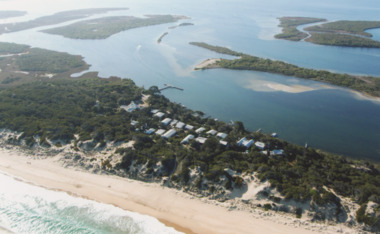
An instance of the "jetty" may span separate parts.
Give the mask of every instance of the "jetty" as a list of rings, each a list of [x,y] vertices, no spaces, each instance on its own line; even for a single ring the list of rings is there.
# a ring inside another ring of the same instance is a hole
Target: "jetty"
[[[168,84],[164,84],[165,87],[159,89],[159,91],[163,91],[163,90],[171,88],[176,89],[183,91],[185,89],[178,87]]]

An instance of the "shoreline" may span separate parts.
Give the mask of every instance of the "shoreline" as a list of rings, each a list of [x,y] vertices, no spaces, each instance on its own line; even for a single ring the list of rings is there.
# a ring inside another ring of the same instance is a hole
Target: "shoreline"
[[[311,233],[307,226],[300,226],[290,220],[289,225],[277,222],[278,219],[286,219],[273,213],[256,214],[251,212],[236,209],[231,210],[223,203],[201,199],[178,190],[160,186],[159,184],[142,182],[105,174],[92,174],[77,168],[66,168],[60,165],[60,155],[53,156],[42,159],[33,159],[32,155],[27,155],[14,149],[9,149],[0,148],[0,171],[22,179],[26,182],[52,190],[62,191],[72,195],[100,202],[114,205],[123,209],[154,217],[164,224],[184,233],[252,233],[252,229],[257,233]],[[269,219],[272,215],[273,220]]]
[[[214,68],[211,66],[215,64],[222,59],[218,58],[210,58],[212,59],[207,59],[201,63],[195,66],[194,69],[195,70],[201,70],[207,68]]]

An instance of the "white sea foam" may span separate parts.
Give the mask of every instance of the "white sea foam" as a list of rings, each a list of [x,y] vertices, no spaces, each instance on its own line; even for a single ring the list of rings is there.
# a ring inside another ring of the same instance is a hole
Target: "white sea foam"
[[[67,193],[49,190],[23,182],[0,172],[0,182],[1,186],[0,195],[0,226],[7,230],[17,233],[142,233],[179,233],[173,228],[168,227],[161,223],[155,218],[124,210],[114,206],[68,195]]]

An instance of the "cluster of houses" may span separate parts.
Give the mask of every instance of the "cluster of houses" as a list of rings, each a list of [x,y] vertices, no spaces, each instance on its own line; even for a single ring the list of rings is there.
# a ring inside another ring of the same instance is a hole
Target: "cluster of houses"
[[[165,139],[169,139],[173,137],[177,134],[177,131],[186,130],[190,131],[194,129],[194,126],[185,123],[178,120],[169,118],[164,118],[166,114],[156,109],[151,110],[151,114],[161,120],[161,124],[164,128],[170,126],[169,131],[163,128],[157,129],[152,128],[145,130],[145,133],[150,135],[153,134],[159,135]],[[206,132],[206,128],[200,127],[194,131],[198,136],[189,133],[186,137],[181,140],[180,144],[188,144],[192,139],[199,143],[203,144],[207,141],[208,137],[206,136],[215,136],[219,138],[219,143],[227,148],[229,146],[228,142],[224,140],[228,135],[227,133],[219,132],[215,130],[211,129]],[[246,148],[247,150],[253,145],[259,149],[260,149],[263,154],[278,155],[283,155],[284,151],[281,149],[274,150],[269,152],[264,150],[266,146],[264,142],[256,141],[255,143],[254,139],[248,139],[244,137],[237,141],[238,145]],[[121,106],[124,110],[131,112],[139,108],[133,101],[129,106]],[[131,121],[131,125],[135,125],[139,122],[135,121]],[[277,136],[274,132],[272,135]]]

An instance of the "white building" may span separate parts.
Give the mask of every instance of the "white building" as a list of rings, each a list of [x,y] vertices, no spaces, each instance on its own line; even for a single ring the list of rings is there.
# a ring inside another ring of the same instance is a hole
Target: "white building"
[[[133,101],[132,100],[130,104],[126,106],[127,105],[121,105],[120,108],[126,110],[128,112],[133,112],[133,111],[141,108]]]
[[[224,146],[228,146],[228,142],[226,141],[220,140],[219,143]]]
[[[152,109],[151,112],[153,114],[155,114],[160,111],[157,109]]]
[[[246,147],[246,148],[250,148],[254,142],[254,140],[252,139],[250,140],[248,140],[244,141],[242,145]]]
[[[166,130],[164,129],[158,129],[156,132],[157,135],[161,135],[165,133]]]
[[[201,133],[206,130],[204,127],[199,127],[201,128],[198,128],[195,132],[199,134],[200,133]]]
[[[254,141],[253,139],[249,140],[245,137],[244,137],[238,141],[237,144],[241,146],[243,146],[247,148],[250,148],[254,142]]]
[[[183,144],[187,143],[191,140],[194,139],[194,135],[190,134],[184,138],[180,143]]]
[[[179,121],[175,119],[171,121],[170,125],[173,126]]]
[[[171,138],[172,137],[176,134],[176,130],[172,129],[169,130],[162,135],[162,137],[166,138],[167,139]]]
[[[207,134],[212,135],[213,135],[213,136],[217,134],[217,131],[212,129],[208,131]]]
[[[248,140],[246,139],[248,138],[244,137],[242,138],[238,141],[237,142],[238,145],[242,145],[244,141]]]
[[[166,126],[173,120],[169,118],[165,118],[165,119],[161,121],[162,125]]]
[[[191,130],[195,127],[194,126],[187,124],[185,127],[186,130]]]
[[[134,126],[138,124],[138,121],[132,120],[131,123],[132,126]]]
[[[145,133],[149,135],[155,132],[155,129],[153,128],[151,128],[145,131]]]
[[[265,143],[261,142],[257,142],[256,141],[255,146],[262,150],[265,148]]]
[[[162,112],[157,112],[153,115],[159,118],[162,118],[165,114]]]
[[[220,133],[217,134],[217,138],[218,137],[222,139],[225,139],[228,135],[225,133],[220,132]]]
[[[271,150],[270,155],[283,155],[284,154],[284,150],[280,149],[277,149],[272,151]]]
[[[202,137],[198,137],[194,140],[197,142],[201,144],[204,144],[206,142],[207,138]]]
[[[181,129],[183,129],[185,125],[186,124],[182,122],[178,122],[176,125],[176,128]]]

